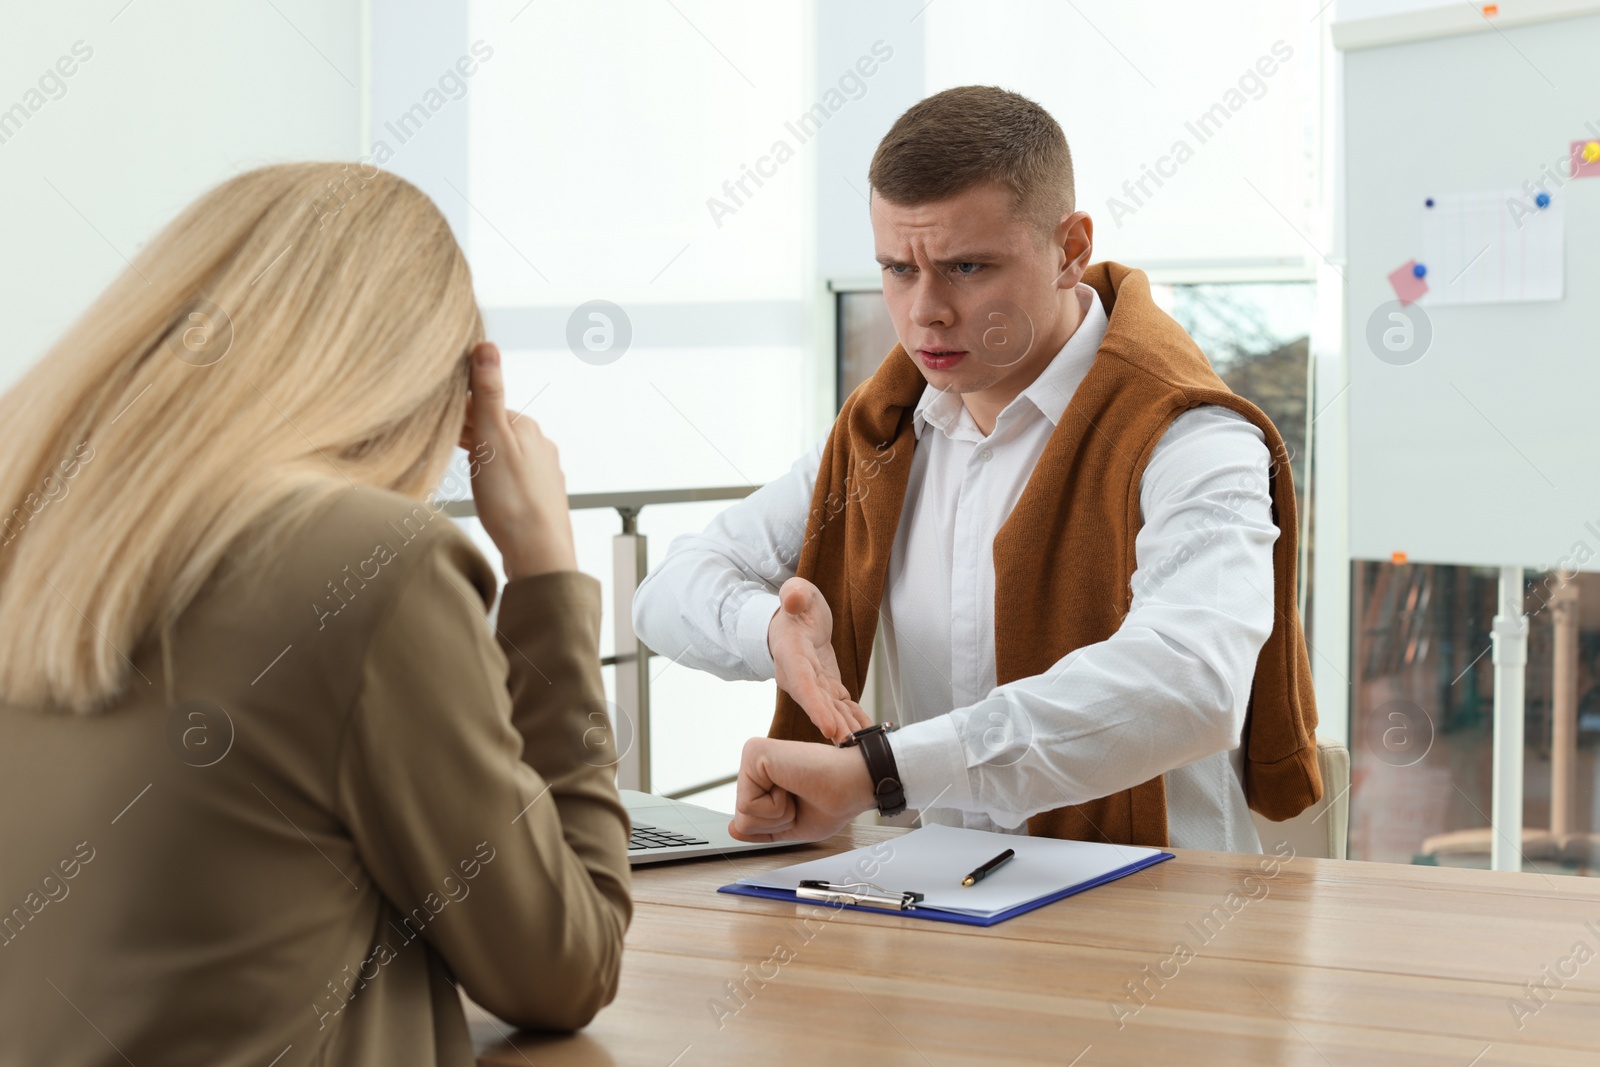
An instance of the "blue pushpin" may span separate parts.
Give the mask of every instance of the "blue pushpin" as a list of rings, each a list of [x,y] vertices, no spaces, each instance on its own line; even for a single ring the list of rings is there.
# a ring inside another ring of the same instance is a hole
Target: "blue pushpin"
[[[1425,200],[1425,206],[1431,209],[1434,205],[1434,199],[1430,197]]]
[[[1420,279],[1424,277],[1426,273],[1426,266],[1420,262],[1415,264],[1412,269],[1413,276]]]
[[[1548,207],[1551,199],[1548,193],[1542,191],[1535,196],[1535,202],[1538,208],[1542,209]]]

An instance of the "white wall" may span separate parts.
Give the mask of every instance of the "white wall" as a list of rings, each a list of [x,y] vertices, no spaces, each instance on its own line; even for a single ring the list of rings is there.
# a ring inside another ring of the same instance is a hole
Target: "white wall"
[[[6,343],[0,347],[0,390],[10,385],[36,360],[156,231],[208,186],[252,166],[293,159],[360,156],[362,61],[360,0],[294,0],[222,4],[191,0],[103,0],[90,5],[8,4],[0,48],[0,112],[22,106],[0,133],[0,321],[6,324]],[[80,61],[59,84],[46,74],[77,45]]]
[[[927,95],[924,36],[927,0],[886,0],[868,5],[847,0],[819,0],[817,7],[816,82],[820,93],[854,71],[862,87],[859,98],[849,100],[828,122],[817,139],[817,273],[823,280],[880,282],[880,269],[875,260],[867,193],[867,171],[879,141],[903,112]]]
[[[1405,13],[1431,8],[1460,6],[1462,0],[1338,0],[1334,9],[1339,20],[1360,19]]]

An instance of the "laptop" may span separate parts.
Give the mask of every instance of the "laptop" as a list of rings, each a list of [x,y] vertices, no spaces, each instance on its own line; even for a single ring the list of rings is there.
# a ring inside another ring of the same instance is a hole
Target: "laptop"
[[[802,842],[748,842],[735,839],[726,831],[731,815],[685,802],[628,789],[618,790],[630,818],[632,829],[629,851],[630,864],[635,866],[673,860],[785,848]]]

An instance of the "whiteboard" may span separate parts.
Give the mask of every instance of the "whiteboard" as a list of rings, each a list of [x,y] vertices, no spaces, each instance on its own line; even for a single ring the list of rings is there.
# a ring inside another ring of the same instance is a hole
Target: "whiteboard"
[[[1571,141],[1600,136],[1600,13],[1362,48],[1344,53],[1344,127],[1348,382],[1350,551],[1354,559],[1386,559],[1400,551],[1414,562],[1600,570],[1600,178],[1568,179],[1564,165]],[[1542,178],[1564,213],[1564,292],[1560,300],[1450,305],[1419,301],[1429,339],[1419,359],[1413,350],[1391,351],[1380,330],[1395,326],[1388,273],[1423,254],[1423,204],[1431,196],[1516,189]]]

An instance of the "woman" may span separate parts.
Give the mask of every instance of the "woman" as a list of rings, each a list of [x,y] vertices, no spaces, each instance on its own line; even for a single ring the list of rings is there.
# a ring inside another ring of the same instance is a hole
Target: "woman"
[[[456,985],[507,1022],[533,1027],[578,1028],[614,996],[629,902],[626,816],[618,801],[598,657],[599,583],[577,571],[557,451],[528,419],[507,416],[497,349],[484,343],[467,264],[437,208],[411,184],[378,170],[312,163],[267,167],[227,181],[181,214],[0,403],[0,998],[0,1063],[472,1064],[472,1050]],[[497,580],[482,556],[432,499],[457,443],[471,451],[473,497],[507,570],[496,633],[484,620]]]

